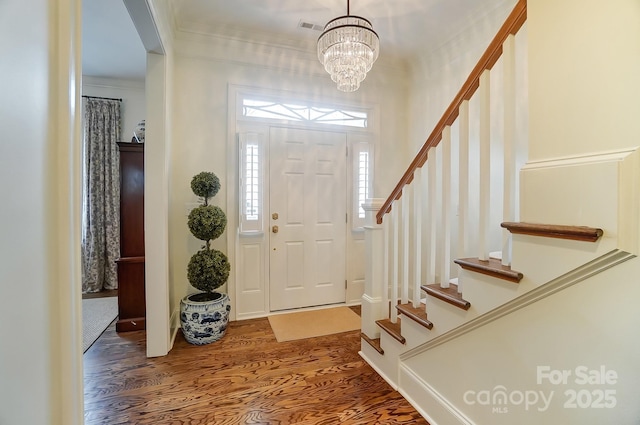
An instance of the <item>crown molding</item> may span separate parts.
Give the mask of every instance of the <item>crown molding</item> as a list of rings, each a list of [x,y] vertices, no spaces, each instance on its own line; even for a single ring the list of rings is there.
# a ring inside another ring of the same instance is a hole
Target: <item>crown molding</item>
[[[145,90],[145,80],[137,80],[114,78],[101,77],[89,76],[82,76],[82,85],[87,86],[107,88],[123,89],[138,90]]]

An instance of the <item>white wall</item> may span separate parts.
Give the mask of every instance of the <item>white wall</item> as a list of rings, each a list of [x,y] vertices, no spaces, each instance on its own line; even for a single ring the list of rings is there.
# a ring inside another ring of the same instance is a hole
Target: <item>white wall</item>
[[[137,123],[146,118],[145,81],[126,80],[120,79],[86,76],[83,76],[82,83],[82,95],[112,98],[121,98],[121,142],[130,142]]]
[[[359,90],[352,94],[340,94],[317,60],[314,46],[307,46],[308,50],[294,49],[181,33],[176,51],[174,117],[174,143],[171,160],[170,233],[171,282],[174,289],[174,303],[191,290],[186,278],[186,268],[189,258],[200,246],[200,242],[191,236],[186,225],[186,204],[197,202],[197,198],[191,192],[189,184],[192,176],[203,170],[213,171],[221,178],[222,188],[212,202],[228,212],[232,210],[227,203],[228,191],[236,190],[234,182],[227,181],[229,171],[234,175],[237,161],[227,148],[235,130],[228,128],[228,110],[227,93],[230,84],[282,91],[294,96],[299,93],[306,98],[347,103],[373,105],[379,109],[381,120],[374,124],[376,141],[376,174],[374,194],[388,193],[400,176],[408,159],[407,153],[408,140],[405,99],[407,90],[404,70],[385,67],[383,61],[377,63]],[[227,251],[227,240],[236,230],[228,228],[224,235],[214,243],[214,247]],[[394,73],[401,78],[390,78]]]
[[[411,62],[411,73],[412,89],[410,93],[411,140],[414,152],[418,151],[458,92],[474,67],[509,14],[512,10],[517,0],[506,0],[499,3],[483,15],[475,17],[470,27],[461,28],[457,36],[440,46],[425,46],[425,51]]]
[[[74,114],[80,108],[79,57],[81,16],[79,1],[36,0],[28,3],[20,0],[0,1],[0,93],[0,192],[3,202],[0,212],[0,298],[4,301],[0,313],[0,424],[79,425],[83,423],[80,274],[80,167],[79,118]]]
[[[560,2],[549,0],[530,1],[528,10],[530,59],[530,77],[531,139],[530,159],[534,160],[575,155],[580,153],[593,152],[638,146],[640,130],[639,112],[640,84],[640,57],[640,2],[632,0],[619,0],[604,4],[597,0],[568,0]]]

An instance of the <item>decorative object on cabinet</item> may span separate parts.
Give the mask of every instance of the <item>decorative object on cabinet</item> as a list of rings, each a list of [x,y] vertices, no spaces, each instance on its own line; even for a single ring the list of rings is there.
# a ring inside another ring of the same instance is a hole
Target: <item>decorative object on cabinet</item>
[[[145,256],[144,233],[144,144],[118,143],[120,154],[120,257],[116,262],[118,270],[118,320],[116,324],[116,331],[121,332],[145,329],[146,306],[145,301]]]
[[[145,139],[145,126],[146,128],[145,120],[141,120],[136,126],[133,133],[132,143],[144,143]]]
[[[227,219],[223,210],[217,206],[209,205],[208,200],[217,194],[220,187],[219,178],[212,172],[201,172],[192,178],[191,187],[194,193],[203,199],[203,204],[193,209],[190,213],[188,219],[188,226],[191,232],[196,238],[205,241],[205,245],[197,253],[193,255],[188,265],[188,280],[193,287],[203,292],[187,295],[181,301],[181,327],[186,340],[191,344],[202,345],[211,343],[223,337],[226,331],[231,307],[228,295],[214,291],[227,281],[230,270],[230,266],[227,256],[220,251],[211,248],[210,243],[222,234],[227,224]]]

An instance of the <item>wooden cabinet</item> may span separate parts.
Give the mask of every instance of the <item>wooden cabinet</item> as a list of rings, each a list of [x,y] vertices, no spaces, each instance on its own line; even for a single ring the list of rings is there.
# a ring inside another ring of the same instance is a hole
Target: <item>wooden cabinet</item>
[[[145,257],[144,234],[144,144],[118,143],[120,155],[120,257],[117,261],[118,277],[118,309],[119,315],[115,331],[120,332],[145,329],[146,308],[145,303]]]

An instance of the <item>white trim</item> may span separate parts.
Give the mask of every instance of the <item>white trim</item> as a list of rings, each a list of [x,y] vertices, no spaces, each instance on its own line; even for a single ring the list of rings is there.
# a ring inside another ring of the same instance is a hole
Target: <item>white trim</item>
[[[399,369],[399,378],[400,386],[397,391],[432,425],[437,425],[438,423],[426,410],[421,407],[425,405],[425,402],[419,403],[415,399],[419,397],[423,401],[430,398],[432,403],[435,402],[441,409],[441,414],[444,413],[450,415],[446,423],[451,424],[450,420],[455,420],[456,424],[465,425],[475,425],[475,423],[468,418],[441,394],[419,376],[410,369],[401,363]],[[409,382],[402,382],[403,377]],[[415,393],[420,392],[420,394]]]
[[[236,320],[247,320],[251,319],[262,318],[279,315],[297,312],[303,312],[314,311],[339,307],[349,307],[351,306],[362,305],[358,302],[338,302],[340,303],[327,304],[323,305],[289,309],[266,312],[240,314]]]
[[[173,118],[172,114],[173,72],[172,44],[173,40],[165,5],[153,0],[144,0],[139,10],[140,14],[135,16],[135,24],[138,32],[143,31],[145,26],[149,26],[148,30],[163,41],[165,54],[147,53],[147,66],[145,82],[147,125],[147,140],[154,141],[145,145],[145,223],[145,271],[146,331],[147,338],[146,351],[147,357],[165,356],[171,348],[171,313],[169,261],[169,186],[171,139]]]
[[[146,184],[144,188],[145,258],[146,346],[147,357],[165,356],[171,347],[170,343],[169,264],[168,170],[169,135],[170,135],[167,90],[167,56],[147,53],[146,101],[147,119],[146,138],[154,143],[145,143],[144,174]]]
[[[180,316],[180,312],[181,310],[180,305],[176,306],[176,307],[171,315],[170,322],[170,346],[173,346],[178,333],[181,327]]]
[[[82,339],[81,274],[80,258],[81,210],[81,138],[80,134],[81,114],[81,2],[77,0],[64,0],[51,2],[50,10],[46,12],[50,44],[55,60],[49,60],[48,67],[50,89],[48,108],[50,115],[48,134],[51,150],[46,166],[50,179],[46,185],[51,195],[43,198],[51,201],[48,223],[50,231],[49,235],[43,235],[43,240],[48,242],[50,264],[40,265],[48,268],[56,290],[49,298],[48,308],[50,340],[48,344],[50,351],[49,367],[51,371],[50,386],[43,391],[49,394],[49,405],[43,407],[48,410],[52,424],[82,425],[84,421]],[[46,381],[33,384],[46,385]]]
[[[398,391],[398,385],[394,382],[379,368],[375,362],[371,360],[363,350],[360,350],[358,353],[371,368],[391,386],[393,390]],[[361,343],[364,347],[364,344],[368,344],[367,342],[361,339]],[[375,350],[372,346],[370,350]]]
[[[154,18],[149,0],[142,1],[132,0],[124,0],[124,3],[138,33],[139,37],[147,52],[162,55],[166,53],[158,27]]]
[[[559,167],[583,164],[617,161],[622,161],[629,155],[640,149],[638,147],[590,153],[574,156],[550,158],[541,160],[528,161],[522,168],[522,170],[533,169],[537,169],[551,167]]]
[[[145,90],[145,80],[138,80],[119,78],[94,77],[92,76],[83,76],[82,82],[83,86],[102,88],[117,89],[121,90],[123,89],[143,91]]]

